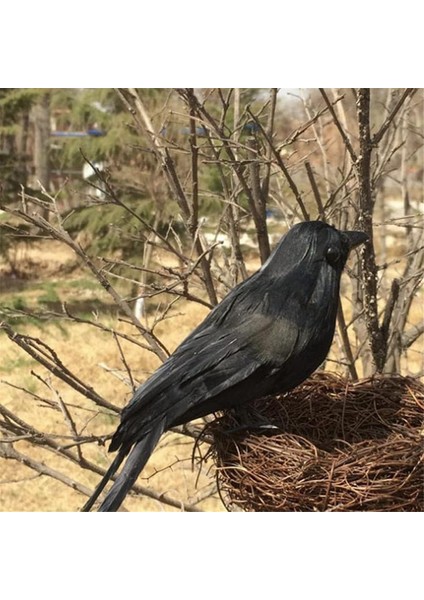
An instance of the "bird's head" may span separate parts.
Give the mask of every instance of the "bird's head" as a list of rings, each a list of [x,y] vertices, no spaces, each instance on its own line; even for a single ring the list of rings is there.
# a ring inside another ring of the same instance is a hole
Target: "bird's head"
[[[325,271],[329,273],[335,272],[340,275],[344,267],[350,251],[368,240],[368,236],[364,233],[359,231],[339,231],[334,227],[320,221],[309,221],[300,223],[292,227],[284,236],[272,254],[260,270],[266,271],[270,275],[278,276],[286,274],[293,269],[305,268],[311,272]]]
[[[307,228],[314,239],[316,245],[314,249],[315,256],[315,260],[324,261],[329,266],[341,271],[344,267],[351,250],[367,241],[368,237],[365,233],[358,231],[340,231],[333,227],[322,223],[320,227],[316,227],[316,232],[314,236],[310,227],[311,223],[300,224],[303,225],[310,225]],[[320,222],[314,222],[315,226]]]

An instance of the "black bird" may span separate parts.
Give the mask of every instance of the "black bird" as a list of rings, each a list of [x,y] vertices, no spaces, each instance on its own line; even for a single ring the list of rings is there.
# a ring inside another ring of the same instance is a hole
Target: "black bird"
[[[214,412],[237,407],[260,397],[290,390],[305,380],[326,359],[334,334],[341,274],[350,250],[368,239],[365,233],[354,231],[339,231],[321,221],[299,223],[289,230],[269,258],[257,272],[233,289],[208,315],[149,379],[137,389],[129,404],[123,409],[120,424],[112,439],[109,451],[118,450],[118,454],[92,496],[81,510],[88,511],[128,454],[125,465],[100,507],[99,511],[116,511],[148,460],[163,433],[173,427]]]

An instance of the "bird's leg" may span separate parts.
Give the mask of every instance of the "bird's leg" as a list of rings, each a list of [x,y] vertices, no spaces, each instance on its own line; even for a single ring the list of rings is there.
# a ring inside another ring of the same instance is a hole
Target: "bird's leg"
[[[251,430],[258,430],[262,431],[279,430],[280,428],[260,413],[248,405],[242,405],[234,408],[232,410],[234,416],[239,425],[226,431],[227,434],[230,434],[242,431]]]

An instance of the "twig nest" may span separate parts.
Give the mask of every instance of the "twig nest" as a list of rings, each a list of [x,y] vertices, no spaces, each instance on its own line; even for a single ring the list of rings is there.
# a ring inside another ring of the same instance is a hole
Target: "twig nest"
[[[262,399],[254,403],[242,417],[234,412],[230,412],[208,425],[208,431],[213,437],[212,452],[217,468],[218,487],[223,501],[228,510],[269,511],[424,511],[423,484],[424,479],[423,426],[424,386],[413,378],[397,376],[380,376],[351,383],[334,374],[318,373],[290,393]],[[277,428],[264,428],[264,421]]]

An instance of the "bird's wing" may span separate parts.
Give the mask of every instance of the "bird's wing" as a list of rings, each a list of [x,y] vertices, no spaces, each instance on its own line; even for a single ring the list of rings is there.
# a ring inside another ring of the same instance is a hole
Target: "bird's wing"
[[[121,424],[111,444],[111,450],[134,443],[165,417],[169,426],[196,418],[232,405],[236,405],[267,392],[267,377],[291,356],[298,340],[298,328],[293,321],[261,312],[254,298],[250,297],[249,306],[244,306],[243,298],[236,297],[214,314],[214,318],[207,320],[190,335],[155,373],[138,389],[130,402],[123,411]]]

